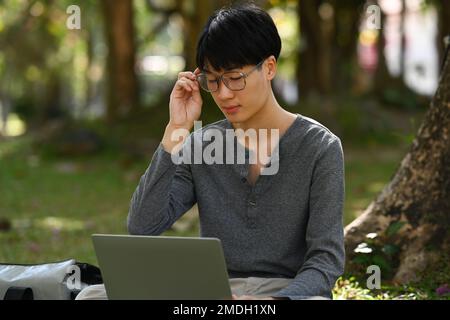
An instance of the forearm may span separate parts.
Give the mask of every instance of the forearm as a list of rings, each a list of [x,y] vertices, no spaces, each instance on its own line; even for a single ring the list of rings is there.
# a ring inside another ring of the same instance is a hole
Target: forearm
[[[289,285],[272,296],[278,298],[288,298],[292,300],[306,299],[312,297],[322,297],[332,299],[332,290],[338,275],[334,273],[330,274],[322,270],[321,265],[313,268],[303,268]]]
[[[173,125],[174,124],[169,123],[166,127],[161,143],[165,151],[173,155],[179,152],[182,146],[186,139],[189,135],[190,130],[192,126],[185,127]]]
[[[171,162],[170,155],[163,148],[161,144],[156,151],[149,166],[141,178],[139,183],[133,195],[131,200],[127,222],[128,226],[128,230],[130,234],[145,234],[149,235],[163,232],[170,220],[167,208],[169,202],[168,198],[171,182],[176,170],[176,166]]]
[[[189,209],[188,207],[193,200],[192,182],[187,168],[174,163],[172,157],[181,147],[186,138],[185,135],[179,135],[178,143],[172,143],[170,138],[174,129],[168,126],[161,143],[158,147],[147,170],[141,178],[139,184],[134,193],[130,205],[128,219],[128,229],[130,234],[160,234],[170,227],[176,220],[179,216]]]

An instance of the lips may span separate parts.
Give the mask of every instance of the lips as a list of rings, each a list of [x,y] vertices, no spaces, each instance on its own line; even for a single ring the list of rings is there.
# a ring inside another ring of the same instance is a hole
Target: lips
[[[231,106],[223,107],[223,110],[225,110],[225,112],[229,113],[233,113],[237,112],[240,107],[239,105],[234,105],[236,106]]]

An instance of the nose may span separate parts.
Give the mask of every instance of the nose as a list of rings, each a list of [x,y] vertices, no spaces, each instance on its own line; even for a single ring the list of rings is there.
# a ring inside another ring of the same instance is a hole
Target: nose
[[[234,91],[230,90],[222,81],[220,81],[218,90],[216,92],[218,98],[222,100],[226,100],[232,98],[234,95]]]

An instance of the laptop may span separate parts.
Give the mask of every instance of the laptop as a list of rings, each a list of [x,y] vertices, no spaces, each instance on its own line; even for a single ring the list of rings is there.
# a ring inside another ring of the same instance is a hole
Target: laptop
[[[175,300],[231,299],[231,290],[229,285],[227,269],[220,240],[216,238],[149,236],[115,235],[93,234],[92,238],[98,262],[100,267],[108,299],[166,299]]]

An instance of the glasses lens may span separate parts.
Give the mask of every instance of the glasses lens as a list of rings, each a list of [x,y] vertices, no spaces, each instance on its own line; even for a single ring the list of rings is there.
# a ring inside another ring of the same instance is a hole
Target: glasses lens
[[[216,79],[211,76],[209,77],[205,74],[201,74],[197,76],[197,80],[199,83],[202,89],[206,90],[204,91],[213,92],[217,90],[217,88],[218,88]]]
[[[232,72],[224,74],[223,79],[224,82],[227,87],[231,90],[237,91],[242,90],[244,89],[245,85],[245,79],[243,75],[241,73],[237,72]]]

